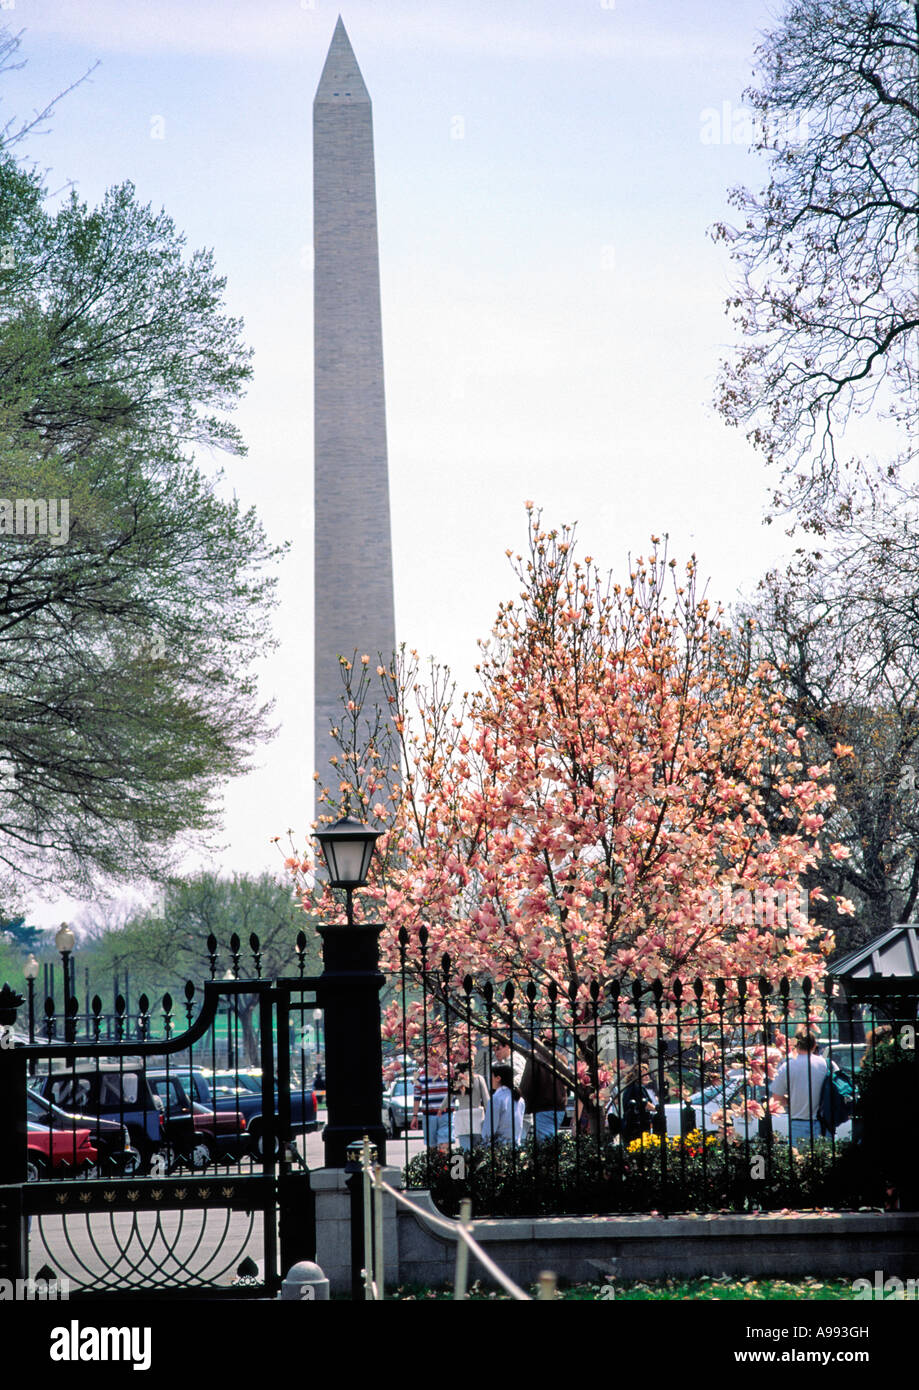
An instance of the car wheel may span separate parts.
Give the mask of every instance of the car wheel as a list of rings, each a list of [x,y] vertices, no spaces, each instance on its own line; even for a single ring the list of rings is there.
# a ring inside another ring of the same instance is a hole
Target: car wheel
[[[254,1138],[255,1149],[258,1156],[264,1158],[266,1153],[266,1143],[265,1136],[260,1128]],[[274,1141],[274,1156],[279,1158],[281,1146],[279,1138],[275,1134]]]
[[[401,1128],[396,1121],[394,1116],[390,1112],[390,1129],[391,1135],[394,1140],[398,1140],[400,1138]]]
[[[188,1164],[193,1170],[202,1170],[208,1167],[212,1159],[211,1149],[206,1139],[198,1138],[187,1158]]]
[[[43,1160],[30,1154],[27,1159],[27,1182],[34,1182],[44,1178],[47,1174],[47,1167]]]
[[[143,1168],[143,1161],[142,1156],[136,1148],[130,1148],[123,1151],[116,1160],[116,1170],[121,1176],[130,1177],[140,1174]]]

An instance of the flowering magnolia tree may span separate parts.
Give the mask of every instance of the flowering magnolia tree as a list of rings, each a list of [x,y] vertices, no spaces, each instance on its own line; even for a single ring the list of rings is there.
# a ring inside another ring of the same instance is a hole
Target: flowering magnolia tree
[[[458,700],[442,667],[422,683],[415,654],[386,668],[363,657],[343,664],[350,747],[338,737],[339,798],[329,798],[328,814],[372,815],[385,829],[361,911],[383,924],[383,967],[419,978],[413,943],[422,927],[427,932],[425,987],[445,1008],[417,1001],[393,1035],[410,1044],[423,1024],[439,1040],[456,990],[483,1023],[481,984],[512,979],[538,987],[529,1015],[543,1035],[553,996],[561,994],[584,1024],[582,1063],[590,1062],[590,1030],[621,980],[642,981],[637,1010],[654,1024],[654,991],[666,1022],[675,1008],[673,981],[701,978],[713,1009],[715,980],[725,980],[729,999],[738,977],[819,979],[833,936],[808,920],[798,877],[821,857],[823,820],[835,797],[824,767],[801,765],[798,737],[770,667],[752,665],[749,650],[698,590],[695,561],[681,575],[654,537],[652,554],[633,563],[626,584],[604,579],[590,557],[576,558],[573,529],[545,530],[531,507],[528,556],[510,556],[520,587],[518,597],[501,605],[491,637],[482,647],[479,689]],[[355,738],[375,667],[381,684],[376,707],[390,710],[398,761],[380,750],[386,719],[366,722],[365,741]],[[289,859],[310,914],[338,912],[329,889],[312,880],[310,859]],[[508,1000],[498,989],[487,1008],[489,1032],[512,1022]],[[784,832],[771,831],[763,806],[778,795],[784,808]],[[759,1014],[759,996],[751,1000],[751,1027]],[[468,1034],[454,1026],[457,1048]]]

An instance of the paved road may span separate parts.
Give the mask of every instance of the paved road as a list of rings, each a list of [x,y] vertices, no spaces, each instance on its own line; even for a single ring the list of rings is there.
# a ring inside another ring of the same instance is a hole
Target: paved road
[[[405,1135],[397,1140],[387,1139],[387,1164],[401,1168],[405,1166],[407,1152],[409,1160],[423,1149],[421,1131],[409,1131],[407,1150]],[[324,1163],[324,1148],[320,1131],[305,1136],[307,1165],[311,1168],[323,1167]],[[301,1154],[303,1142],[302,1136],[299,1142]],[[320,1122],[325,1118],[320,1114]]]
[[[185,1282],[196,1285],[205,1280],[225,1287],[236,1281],[239,1264],[247,1257],[254,1260],[260,1271],[265,1267],[261,1213],[230,1212],[218,1206],[210,1210],[190,1206],[158,1212],[105,1211],[92,1213],[75,1211],[65,1220],[59,1215],[32,1218],[29,1245],[29,1267],[32,1274],[49,1264],[59,1278],[67,1278],[74,1289],[91,1282],[115,1289],[132,1282],[172,1287]],[[422,1149],[420,1131],[413,1132],[408,1140],[388,1141],[386,1162],[398,1168]],[[324,1153],[321,1131],[301,1137],[297,1147],[311,1169],[323,1167]],[[238,1170],[246,1173],[259,1170],[247,1159]],[[194,1189],[191,1174],[188,1188]]]

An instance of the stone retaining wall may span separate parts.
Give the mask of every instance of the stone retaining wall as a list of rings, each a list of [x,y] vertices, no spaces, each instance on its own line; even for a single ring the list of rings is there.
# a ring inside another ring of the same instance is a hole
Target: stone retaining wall
[[[801,1278],[805,1276],[873,1279],[875,1271],[903,1279],[919,1277],[919,1213],[860,1212],[815,1214],[699,1215],[664,1218],[642,1215],[628,1216],[482,1219],[474,1224],[474,1236],[500,1268],[521,1285],[531,1285],[545,1269],[570,1282],[600,1281],[608,1275],[624,1280],[708,1276]],[[387,1286],[409,1283],[437,1286],[454,1282],[456,1239],[431,1225],[423,1211],[438,1215],[427,1191],[410,1193],[422,1213],[407,1211],[385,1197],[385,1245]],[[350,1231],[343,1173],[322,1169],[311,1176],[316,1195],[317,1259],[336,1293],[350,1288]],[[384,1177],[394,1188],[400,1185],[399,1169],[386,1169]],[[474,1259],[470,1260],[470,1280],[480,1276]]]

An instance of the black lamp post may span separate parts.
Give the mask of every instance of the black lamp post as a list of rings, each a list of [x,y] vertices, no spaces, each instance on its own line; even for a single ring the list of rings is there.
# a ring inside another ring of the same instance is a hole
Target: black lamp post
[[[349,926],[354,926],[353,907],[353,890],[365,886],[376,842],[382,832],[373,830],[353,818],[343,817],[326,829],[315,833],[315,837],[319,842],[327,868],[330,886],[345,889],[347,897],[347,921]]]
[[[324,1009],[326,1091],[328,1120],[323,1134],[327,1167],[344,1168],[349,1144],[367,1135],[377,1151],[380,1163],[385,1163],[385,1132],[382,1122],[382,1049],[379,992],[384,980],[379,970],[379,925],[354,922],[352,894],[366,882],[377,838],[382,833],[347,817],[316,833],[326,865],[330,887],[344,889],[347,896],[347,924],[318,928],[323,942],[323,973],[316,982],[317,999]]]
[[[234,1017],[234,995],[225,995],[226,1015],[227,1057],[227,1070],[233,1070],[237,1064],[234,1047],[233,1027]],[[224,974],[225,981],[231,981],[237,978],[229,967]]]
[[[64,1033],[65,1041],[72,1042],[75,1036],[75,1020],[71,1015],[71,999],[72,995],[70,970],[72,953],[75,943],[75,937],[67,923],[62,923],[55,937],[55,945],[61,956],[63,973],[64,1003]]]
[[[27,982],[28,1000],[28,1032],[30,1045],[35,1043],[35,1023],[34,1000],[35,983],[39,970],[39,964],[34,954],[30,954],[23,969],[24,976]]]

